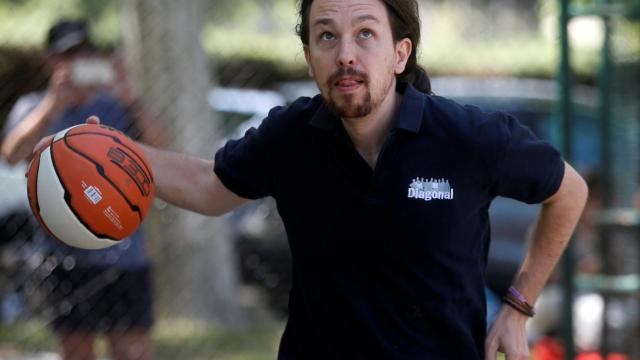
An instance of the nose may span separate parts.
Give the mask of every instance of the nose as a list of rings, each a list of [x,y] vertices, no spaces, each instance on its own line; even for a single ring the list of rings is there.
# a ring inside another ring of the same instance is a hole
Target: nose
[[[354,46],[350,40],[344,39],[340,44],[337,55],[336,62],[339,67],[348,67],[352,66],[356,64],[356,59]]]

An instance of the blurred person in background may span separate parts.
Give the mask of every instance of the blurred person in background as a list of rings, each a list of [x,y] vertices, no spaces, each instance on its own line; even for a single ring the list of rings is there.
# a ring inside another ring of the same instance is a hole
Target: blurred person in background
[[[524,326],[533,313],[533,304],[564,249],[585,202],[587,190],[583,180],[552,146],[538,139],[512,117],[503,113],[487,113],[432,95],[427,75],[416,63],[421,28],[416,0],[301,0],[298,30],[310,74],[321,92],[313,98],[300,98],[287,107],[274,108],[258,128],[250,129],[243,138],[230,141],[215,154],[215,161],[144,147],[154,170],[158,196],[177,206],[213,216],[224,214],[250,199],[274,196],[286,228],[293,261],[293,281],[289,303],[289,316],[279,350],[278,359],[496,359],[497,350],[505,351],[507,359],[528,360],[528,345]],[[488,207],[495,196],[505,196],[531,203],[543,204],[530,248],[501,309],[487,336],[484,279],[489,237]]]
[[[150,329],[153,323],[151,269],[150,260],[144,246],[142,231],[138,231],[112,248],[95,251],[82,250],[70,247],[44,234],[30,245],[31,256],[40,256],[44,260],[25,285],[41,292],[44,315],[52,319],[51,326],[60,339],[64,359],[93,359],[95,338],[100,333],[106,333],[115,360],[149,359],[151,355]],[[128,72],[120,59],[100,53],[91,39],[86,20],[61,20],[49,30],[47,41],[48,64],[52,73],[46,91],[27,94],[19,98],[11,111],[3,132],[1,155],[11,164],[30,159],[34,145],[45,134],[54,133],[68,127],[83,123],[88,115],[99,114],[104,124],[119,129],[135,139],[158,146],[166,145],[166,137],[136,94]]]

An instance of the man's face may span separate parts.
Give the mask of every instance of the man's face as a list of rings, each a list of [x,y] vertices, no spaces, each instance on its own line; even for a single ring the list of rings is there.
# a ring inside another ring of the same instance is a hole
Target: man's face
[[[342,118],[359,118],[369,115],[395,88],[395,75],[403,72],[412,44],[407,38],[394,44],[386,7],[381,0],[315,0],[311,6],[309,16],[309,43],[304,49],[309,68],[309,74],[315,81],[329,106]]]

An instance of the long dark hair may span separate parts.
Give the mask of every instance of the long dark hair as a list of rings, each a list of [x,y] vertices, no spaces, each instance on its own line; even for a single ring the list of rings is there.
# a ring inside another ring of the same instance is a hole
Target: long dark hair
[[[412,43],[412,51],[406,65],[405,71],[397,76],[397,80],[410,83],[418,90],[428,94],[432,94],[430,80],[426,72],[421,66],[417,64],[417,52],[420,41],[420,22],[418,5],[416,0],[382,0],[386,7],[389,17],[394,43],[408,37]],[[305,46],[309,44],[309,16],[310,10],[313,0],[299,0],[299,22],[296,27],[296,31],[302,42]]]

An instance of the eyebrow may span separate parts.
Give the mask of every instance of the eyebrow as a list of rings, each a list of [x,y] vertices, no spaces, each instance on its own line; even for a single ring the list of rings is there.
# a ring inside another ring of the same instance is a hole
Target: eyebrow
[[[369,21],[378,22],[380,22],[379,19],[372,15],[368,14],[364,15],[362,15],[356,18],[354,22],[353,23]]]
[[[323,25],[329,25],[335,22],[334,21],[334,20],[330,18],[318,18],[320,19],[316,19],[313,23],[312,26]]]
[[[368,21],[372,21],[378,23],[380,22],[379,19],[372,15],[368,14],[364,15],[362,15],[357,17],[352,23],[358,23]],[[320,25],[330,25],[336,22],[331,18],[326,17],[322,17],[315,20],[312,25],[314,27]]]

